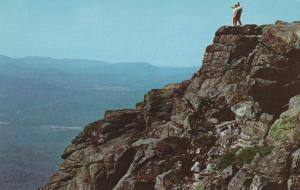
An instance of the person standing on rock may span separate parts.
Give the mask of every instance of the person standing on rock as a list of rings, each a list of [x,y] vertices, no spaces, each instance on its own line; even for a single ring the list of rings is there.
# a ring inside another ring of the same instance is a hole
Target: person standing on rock
[[[241,18],[242,13],[243,9],[240,3],[240,2],[237,3],[236,14],[236,24],[239,23],[237,24],[242,25]]]
[[[233,10],[233,16],[232,21],[232,25],[235,26],[237,25],[237,7],[238,9],[237,5],[233,5],[235,6],[231,7]]]
[[[237,24],[242,25],[241,18],[242,10],[243,10],[241,5],[238,1],[238,3],[232,7],[230,8],[232,8],[234,13],[233,16],[232,22],[233,26],[237,26]]]

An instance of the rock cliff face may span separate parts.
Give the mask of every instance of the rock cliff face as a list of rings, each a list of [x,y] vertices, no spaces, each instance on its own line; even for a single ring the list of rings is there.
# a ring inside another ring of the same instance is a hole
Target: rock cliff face
[[[254,25],[246,25],[242,27],[221,27],[216,33],[213,44],[207,47],[202,68],[189,80],[176,84],[172,84],[160,89],[152,90],[146,94],[143,102],[138,103],[135,110],[123,110],[107,111],[103,119],[90,124],[84,130],[66,149],[62,156],[64,160],[60,167],[59,171],[52,176],[48,184],[40,189],[45,190],[155,190],[188,190],[192,189],[207,190],[227,189],[232,190],[295,190],[300,188],[300,95],[300,60],[300,22],[288,23],[278,22],[273,25],[258,26]]]

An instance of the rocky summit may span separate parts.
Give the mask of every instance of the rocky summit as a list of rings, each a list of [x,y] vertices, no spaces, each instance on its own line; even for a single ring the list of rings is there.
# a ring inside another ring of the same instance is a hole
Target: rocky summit
[[[62,156],[64,160],[59,169],[41,190],[194,190],[300,190],[300,184],[300,22],[287,23],[283,22],[276,22],[275,24],[259,26],[255,25],[247,25],[239,27],[222,26],[216,33],[213,44],[207,47],[202,68],[190,79],[177,84],[170,84],[161,89],[153,89],[145,95],[143,102],[137,103],[136,109],[130,109],[107,111],[104,118],[87,125],[82,133],[78,135],[65,150]]]

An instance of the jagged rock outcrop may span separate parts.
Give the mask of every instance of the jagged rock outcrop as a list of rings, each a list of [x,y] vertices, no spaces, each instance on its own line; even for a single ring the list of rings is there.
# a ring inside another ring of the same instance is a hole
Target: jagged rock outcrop
[[[66,149],[63,155],[64,162],[60,167],[59,171],[52,176],[48,184],[40,189],[47,190],[51,189],[64,190],[171,190],[175,189],[186,190],[194,189],[209,190],[219,189],[240,190],[296,190],[300,188],[300,96],[300,56],[300,22],[291,23],[277,22],[276,24],[263,26],[247,25],[240,27],[221,27],[216,33],[213,44],[207,47],[202,68],[189,80],[167,86],[162,89],[154,89],[147,93],[143,102],[138,103],[136,110],[125,110],[107,111],[104,119],[90,124],[85,129]]]

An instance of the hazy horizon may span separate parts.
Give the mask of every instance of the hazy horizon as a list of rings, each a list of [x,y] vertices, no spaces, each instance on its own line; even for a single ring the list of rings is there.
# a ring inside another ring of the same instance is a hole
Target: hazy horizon
[[[58,61],[72,61],[93,62],[97,62],[100,64],[107,64],[111,65],[116,64],[143,64],[152,66],[156,67],[171,68],[198,68],[198,66],[194,66],[178,65],[156,65],[146,61],[139,61],[123,62],[125,61],[119,62],[109,62],[105,60],[91,59],[74,58],[66,57],[60,58],[44,56],[31,56],[17,57],[13,57],[5,55],[0,54],[0,57],[4,57],[10,59],[20,60],[25,59],[48,59]]]
[[[222,25],[231,25],[232,11],[229,7],[237,1],[227,0],[198,1],[194,0],[171,0],[162,2],[157,0],[148,1],[144,0],[112,0],[108,1],[100,0],[81,1],[51,0],[40,1],[36,0],[14,0],[6,1],[0,0],[0,19],[1,35],[0,54],[11,57],[42,56],[58,58],[67,58],[95,60],[104,60],[110,62],[146,62],[160,66],[201,66],[205,47],[211,43],[215,31]],[[300,4],[299,0],[248,0],[241,0],[244,10],[242,19],[245,24],[260,24],[273,23],[277,20],[291,21],[300,20],[300,14],[298,10]]]

